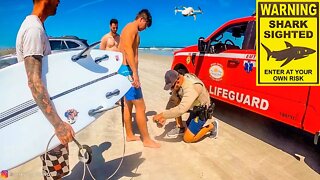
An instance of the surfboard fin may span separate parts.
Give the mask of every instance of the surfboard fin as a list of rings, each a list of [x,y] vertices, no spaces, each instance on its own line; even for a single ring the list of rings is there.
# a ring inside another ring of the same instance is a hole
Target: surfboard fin
[[[98,57],[95,59],[95,63],[99,63],[106,59],[107,61],[109,58],[110,57],[106,54],[100,57]]]
[[[106,98],[109,99],[113,96],[116,96],[120,94],[120,90],[119,89],[115,89],[115,90],[111,92],[107,92],[106,94]]]
[[[91,50],[99,44],[100,44],[100,41],[99,41],[95,43],[94,43],[80,52],[79,54],[72,56],[71,60],[72,58],[72,62],[73,61],[75,62],[83,58],[85,58],[89,55],[90,55]]]
[[[95,116],[95,115],[109,110],[119,107],[118,103],[117,105],[116,103],[115,105],[109,108],[103,108],[103,106],[100,106],[94,109],[89,110],[88,113],[89,116]]]
[[[98,106],[97,108],[89,110],[88,113],[89,116],[93,116],[97,114],[98,112],[99,114],[99,110],[103,108],[103,106]]]

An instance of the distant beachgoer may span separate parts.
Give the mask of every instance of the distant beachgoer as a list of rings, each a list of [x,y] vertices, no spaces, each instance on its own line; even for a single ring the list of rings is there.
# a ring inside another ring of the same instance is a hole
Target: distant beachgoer
[[[126,94],[125,97],[125,105],[124,118],[126,133],[126,141],[133,141],[140,140],[140,137],[133,134],[132,125],[132,112],[133,106],[135,106],[136,114],[136,121],[141,134],[142,139],[144,147],[159,148],[160,144],[151,139],[148,132],[147,127],[146,116],[145,112],[146,108],[142,93],[138,72],[138,48],[140,41],[139,31],[142,31],[151,26],[152,22],[152,18],[150,12],[146,9],[142,9],[137,15],[134,21],[127,24],[122,31],[120,38],[119,50],[123,53],[124,57],[123,65],[120,67],[119,72],[121,74],[128,77],[132,82],[132,86]]]
[[[48,152],[46,157],[43,155],[40,156],[43,166],[43,173],[44,179],[60,179],[64,176],[69,173],[68,148],[68,142],[72,141],[74,136],[74,132],[71,126],[60,118],[55,109],[49,97],[45,84],[44,85],[41,78],[42,66],[42,57],[51,53],[50,45],[43,24],[48,17],[56,14],[56,10],[60,1],[58,0],[33,0],[33,10],[31,15],[27,16],[21,25],[21,26],[17,35],[16,44],[16,49],[18,61],[24,61],[29,87],[36,103],[47,119],[55,129],[55,133],[62,144]],[[23,153],[22,149],[19,153]],[[31,130],[36,130],[36,128]]]
[[[118,20],[116,19],[111,19],[110,22],[110,32],[104,35],[101,40],[100,49],[105,50],[118,51],[118,47],[120,40],[120,36],[121,35],[117,34],[118,26]]]
[[[180,134],[183,134],[183,138],[185,142],[189,143],[198,141],[200,139],[209,132],[212,138],[216,138],[218,134],[218,123],[217,119],[205,126],[204,126],[209,118],[210,120],[213,109],[212,105],[210,103],[210,98],[209,94],[202,81],[194,75],[187,73],[184,75],[180,75],[177,71],[173,70],[168,70],[165,75],[165,90],[172,90],[172,94],[169,100],[166,108],[167,110],[161,113],[154,116],[153,120],[158,123],[158,127],[162,127],[165,123],[166,119],[172,118],[176,118],[176,127],[167,133],[167,137],[176,137]],[[190,111],[189,117],[186,123],[187,127],[186,129],[183,125],[181,115],[188,112]]]

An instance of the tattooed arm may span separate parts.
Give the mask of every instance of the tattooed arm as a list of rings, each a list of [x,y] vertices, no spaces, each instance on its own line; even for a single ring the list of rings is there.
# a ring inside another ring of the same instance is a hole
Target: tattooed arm
[[[46,88],[43,83],[41,79],[42,61],[42,56],[38,56],[34,55],[32,56],[28,56],[24,58],[24,60],[28,81],[28,85],[32,93],[34,99],[36,103],[43,113],[49,122],[51,123],[55,130],[55,133],[59,139],[62,144],[66,144],[71,141],[72,141],[74,134],[74,132],[71,126],[67,123],[61,120],[61,119],[54,108],[50,99],[49,100],[49,95]]]

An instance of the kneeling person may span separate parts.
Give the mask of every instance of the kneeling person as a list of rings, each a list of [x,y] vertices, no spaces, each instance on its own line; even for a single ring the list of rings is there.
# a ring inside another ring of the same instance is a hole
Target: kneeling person
[[[212,106],[210,103],[210,98],[209,94],[202,81],[192,74],[180,75],[177,71],[173,70],[168,70],[165,75],[165,85],[164,89],[167,90],[171,89],[172,93],[167,105],[166,110],[163,112],[154,116],[153,119],[156,122],[162,127],[165,123],[166,119],[175,118],[177,126],[167,134],[170,137],[175,137],[179,134],[183,134],[183,138],[185,142],[189,143],[198,141],[200,139],[209,132],[213,138],[217,137],[218,129],[218,121],[216,120],[208,125],[204,126],[207,120],[211,118]],[[187,126],[186,131],[183,126],[182,121],[181,115],[189,111],[190,109],[190,116],[186,122]]]

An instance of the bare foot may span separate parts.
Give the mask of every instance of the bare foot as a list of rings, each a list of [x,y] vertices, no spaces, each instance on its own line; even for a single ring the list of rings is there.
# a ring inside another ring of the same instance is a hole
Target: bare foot
[[[134,141],[140,141],[140,139],[141,141],[140,136],[136,136],[135,135],[131,136],[127,136],[126,139],[127,142]]]
[[[144,140],[143,143],[144,147],[155,148],[159,148],[162,146],[158,143],[157,143],[154,141],[150,139],[151,140]]]

